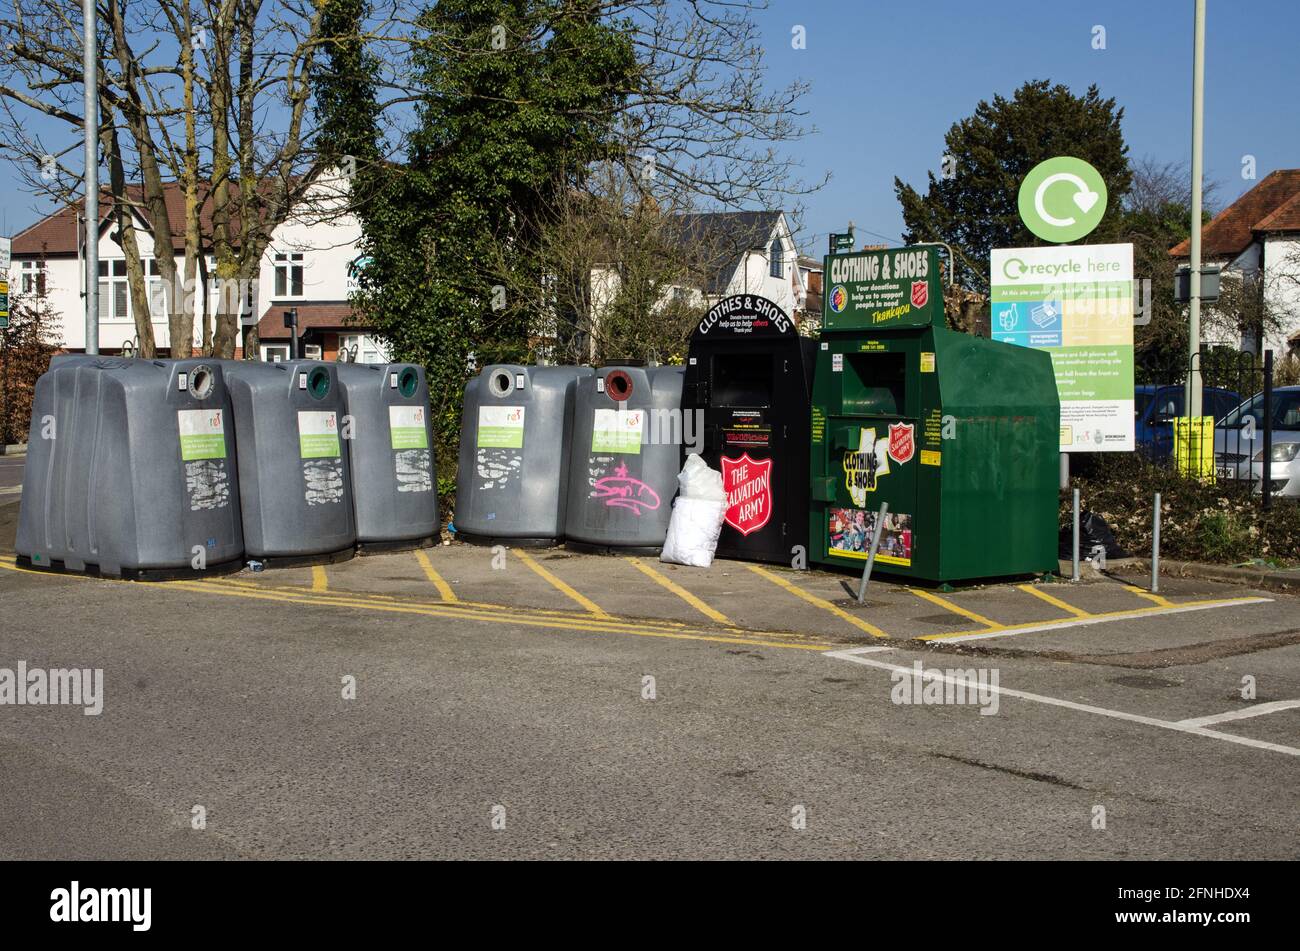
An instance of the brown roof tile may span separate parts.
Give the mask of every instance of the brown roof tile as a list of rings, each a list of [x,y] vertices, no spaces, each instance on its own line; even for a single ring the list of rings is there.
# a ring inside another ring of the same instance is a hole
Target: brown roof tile
[[[77,216],[83,206],[78,202],[40,220],[14,237],[12,243],[13,256],[52,255],[68,255],[77,253]],[[184,250],[185,194],[179,181],[164,182],[164,193],[173,240],[173,247],[178,253]],[[201,200],[199,225],[202,248],[205,252],[211,249],[213,203],[207,182],[199,185],[199,196]],[[127,187],[128,199],[133,202],[141,218],[146,220],[142,186],[132,185]],[[107,218],[111,207],[108,190],[102,191],[99,211],[101,223]],[[232,215],[237,216],[240,203],[238,188],[234,185],[232,199]],[[237,231],[240,225],[236,219],[232,224],[232,230]],[[273,187],[268,183],[264,183],[265,188]]]
[[[1300,229],[1300,190],[1290,199],[1253,227],[1256,232],[1296,231]]]
[[[1234,257],[1246,249],[1254,239],[1255,232],[1263,230],[1287,230],[1300,225],[1265,225],[1277,212],[1294,203],[1294,199],[1300,195],[1300,169],[1284,169],[1273,171],[1220,213],[1202,231],[1202,254],[1206,257]],[[1190,241],[1183,241],[1170,251],[1171,256],[1184,258],[1190,255]],[[1288,214],[1285,220],[1293,221],[1300,216],[1300,205],[1297,210]]]
[[[259,320],[258,333],[261,340],[288,339],[290,334],[283,324],[283,312],[292,307],[297,307],[299,333],[314,329],[325,330],[360,330],[360,326],[349,323],[353,311],[347,301],[335,302],[303,303],[279,303],[271,305]]]

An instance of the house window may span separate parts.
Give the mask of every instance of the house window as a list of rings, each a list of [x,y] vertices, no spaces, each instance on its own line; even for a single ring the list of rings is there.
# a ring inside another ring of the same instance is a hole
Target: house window
[[[153,321],[165,321],[168,316],[168,291],[166,283],[161,277],[156,259],[149,259],[146,263],[146,276],[151,316]]]
[[[46,288],[46,270],[43,262],[37,261],[21,261],[21,289],[24,294],[31,294],[44,295]]]
[[[783,278],[785,272],[784,249],[780,239],[777,238],[772,241],[770,248],[770,276],[774,278]]]
[[[99,302],[99,317],[101,321],[130,321],[128,283],[126,277],[126,265],[124,260],[102,260],[98,262],[99,276],[98,286]]]
[[[275,363],[284,362],[289,359],[289,346],[274,345],[274,346],[262,346],[263,361]]]
[[[275,296],[278,298],[303,296],[303,289],[304,255],[300,253],[287,253],[275,253]]]

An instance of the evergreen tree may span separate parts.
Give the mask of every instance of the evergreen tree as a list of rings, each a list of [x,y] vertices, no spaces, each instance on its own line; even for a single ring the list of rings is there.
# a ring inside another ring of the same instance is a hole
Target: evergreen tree
[[[435,417],[445,442],[453,442],[459,426],[460,395],[471,363],[527,360],[530,328],[543,301],[511,299],[504,288],[531,284],[508,272],[537,268],[535,223],[561,190],[580,185],[590,163],[613,154],[611,131],[619,102],[633,83],[637,65],[631,41],[618,24],[601,20],[597,5],[577,0],[440,0],[423,13],[418,23],[426,39],[414,49],[412,86],[418,97],[416,128],[407,143],[406,163],[374,164],[374,182],[363,165],[358,175],[365,264],[356,305],[366,323],[376,327],[401,357],[425,364],[430,374]],[[360,153],[374,140],[374,89],[360,79],[329,87],[330,97],[322,102],[343,141]]]
[[[1009,100],[999,95],[978,104],[973,115],[952,125],[944,139],[952,175],[928,175],[928,190],[924,196],[896,177],[895,192],[902,206],[907,242],[943,240],[954,248],[960,280],[974,290],[987,291],[989,255],[991,248],[1043,245],[1020,221],[1017,202],[1019,187],[1027,173],[1042,160],[1063,155],[1078,157],[1094,166],[1108,185],[1107,212],[1098,228],[1087,237],[1086,244],[1118,241],[1124,225],[1119,212],[1132,180],[1121,124],[1124,111],[1111,99],[1103,99],[1096,86],[1090,86],[1083,96],[1075,96],[1067,87],[1042,80],[1024,83]]]

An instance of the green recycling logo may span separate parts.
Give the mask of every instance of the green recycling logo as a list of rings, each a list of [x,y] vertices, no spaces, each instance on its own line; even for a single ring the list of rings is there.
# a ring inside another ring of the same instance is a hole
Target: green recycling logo
[[[1095,229],[1104,215],[1107,203],[1107,188],[1101,176],[1093,166],[1081,159],[1061,155],[1041,162],[1030,171],[1021,184],[1018,199],[1019,213],[1026,227],[1038,238],[1055,243],[1066,243],[1080,239]]]

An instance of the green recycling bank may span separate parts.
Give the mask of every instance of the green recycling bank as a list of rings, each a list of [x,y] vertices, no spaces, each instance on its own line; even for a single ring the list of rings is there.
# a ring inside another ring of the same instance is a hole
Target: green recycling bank
[[[876,570],[933,582],[1046,573],[1057,569],[1058,454],[1059,405],[1051,359],[1046,353],[953,331],[945,325],[938,254],[932,246],[826,256],[823,328],[819,343],[811,413],[810,559],[818,564],[861,567],[869,550],[881,503],[889,503],[876,555]]]

